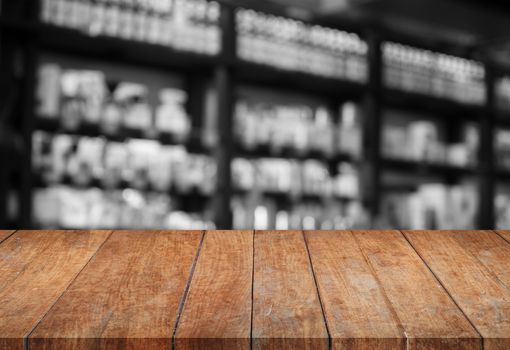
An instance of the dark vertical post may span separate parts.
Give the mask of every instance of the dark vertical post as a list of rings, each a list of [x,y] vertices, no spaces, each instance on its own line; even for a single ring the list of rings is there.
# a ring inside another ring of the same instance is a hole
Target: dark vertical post
[[[494,143],[495,127],[495,73],[493,69],[490,65],[486,64],[486,74],[485,78],[486,86],[486,104],[480,122],[480,143],[478,159],[479,164],[478,168],[479,194],[479,229],[493,229],[495,225],[494,209],[495,179],[495,155]]]
[[[24,153],[22,158],[21,171],[20,210],[20,228],[32,228],[32,193],[33,189],[32,176],[32,135],[34,130],[35,116],[35,97],[36,75],[38,60],[38,36],[30,33],[22,49],[24,58],[23,64],[22,105],[21,114],[22,118],[21,129],[21,134],[24,142]],[[25,17],[31,23],[35,23],[38,21],[40,1],[31,2],[29,0],[25,9]]]
[[[0,227],[7,228],[7,203],[8,187],[9,167],[6,163],[7,159],[7,155],[5,154],[5,150],[0,148],[0,165],[1,163],[0,170]]]
[[[13,189],[11,181],[14,178],[13,173],[19,173],[20,145],[18,132],[21,118],[16,118],[20,113],[22,102],[20,99],[20,85],[23,78],[22,74],[23,70],[23,59],[20,53],[20,36],[27,35],[23,32],[19,33],[17,28],[0,26],[0,122],[0,132],[1,136],[0,145],[0,227],[7,227],[8,219],[7,211],[8,209],[8,197]],[[3,1],[2,14],[1,16],[11,22],[19,21],[23,13],[20,0],[17,4],[11,4]]]
[[[193,74],[191,73],[187,80],[186,90],[188,94],[188,98],[186,108],[187,112],[191,119],[192,129],[192,137],[190,141],[190,145],[193,151],[199,146],[200,146],[199,141],[201,138],[201,133],[203,126],[204,110],[206,94],[207,78],[202,75],[204,74]]]
[[[218,99],[217,110],[217,121],[218,143],[216,151],[216,159],[218,163],[218,174],[217,187],[214,200],[214,205],[216,225],[220,229],[230,229],[232,226],[232,216],[230,206],[230,202],[232,194],[231,167],[233,148],[233,107],[234,103],[233,82],[233,74],[231,63],[236,54],[236,35],[235,10],[233,6],[227,5],[222,5],[221,23],[222,35],[222,50],[220,62],[215,68],[214,73],[214,84]]]
[[[382,57],[381,41],[379,35],[373,31],[370,31],[367,36],[368,52],[368,64],[369,74],[364,102],[365,113],[364,114],[364,162],[362,179],[364,183],[363,188],[363,198],[374,220],[379,214],[382,188],[381,183],[382,174],[381,137],[382,131],[382,68],[383,64]]]
[[[24,73],[25,76],[22,88],[22,97],[23,103],[22,116],[23,120],[22,125],[22,135],[24,142],[24,154],[22,160],[21,170],[20,213],[21,227],[28,228],[32,227],[32,164],[32,136],[34,129],[35,94],[36,76],[36,68],[37,62],[36,51],[36,43],[31,40],[24,49],[25,62]]]
[[[6,155],[3,154],[5,153],[0,140],[0,227],[6,227],[7,187],[7,183],[8,171],[7,167],[5,163]],[[3,28],[1,24],[0,24],[0,111],[4,105],[5,101],[4,102],[1,96],[5,96],[5,87],[3,86],[7,80],[5,74],[5,51],[3,39]],[[0,7],[4,8],[3,7],[3,0],[0,0]],[[1,16],[6,16],[2,14]],[[0,123],[2,122],[0,119]]]

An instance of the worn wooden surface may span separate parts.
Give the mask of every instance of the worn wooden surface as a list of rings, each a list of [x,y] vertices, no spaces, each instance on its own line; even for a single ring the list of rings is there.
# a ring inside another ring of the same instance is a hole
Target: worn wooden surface
[[[122,348],[137,349],[171,349],[171,339],[184,289],[191,273],[191,269],[202,236],[201,232],[171,234],[163,232],[155,232],[148,234],[141,232],[115,232],[63,295],[59,302],[49,312],[30,336],[29,345],[31,349],[57,350],[62,349]]]
[[[175,349],[183,350],[200,349],[207,350],[250,349],[252,290],[253,246],[253,232],[248,231],[244,232],[207,232],[193,276],[182,314],[177,329],[175,340]]]
[[[332,340],[332,349],[356,349],[371,350],[404,349],[406,340],[400,323],[380,284],[372,272],[371,268],[363,256],[362,252],[352,232],[307,232],[306,237],[315,274]]]
[[[253,319],[253,349],[289,350],[294,349],[327,350],[329,341],[324,318],[302,232],[256,232],[255,237]]]
[[[510,231],[497,231],[498,234],[502,237],[509,242],[510,242]]]
[[[12,230],[0,230],[0,243],[6,239],[13,233],[15,232]]]
[[[0,350],[23,349],[24,340],[56,302],[107,238],[110,233],[102,232],[48,232],[20,231],[0,244]]]
[[[499,262],[494,254],[494,240],[503,249],[507,248],[508,243],[492,232],[458,232],[405,232],[406,236],[459,306],[483,337],[484,350],[496,350],[510,349],[510,285],[503,283],[501,269],[505,266],[510,267],[510,255],[499,253]],[[489,267],[495,263],[502,266],[496,271]],[[485,248],[491,246],[491,251]]]
[[[387,231],[255,232],[251,231],[219,232],[153,232],[101,231],[79,232],[20,231],[6,233],[0,230],[0,350],[13,349],[169,349],[198,350],[253,349],[260,350],[283,349],[389,350],[406,349],[461,349],[510,350],[510,231]]]
[[[402,326],[408,339],[409,349],[479,349],[480,340],[478,334],[448,294],[409,244],[399,231],[370,231],[354,233],[362,251],[385,292]]]

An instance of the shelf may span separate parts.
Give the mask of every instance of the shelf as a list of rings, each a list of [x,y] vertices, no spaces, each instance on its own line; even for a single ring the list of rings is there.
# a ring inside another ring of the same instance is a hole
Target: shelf
[[[234,189],[234,195],[247,195],[253,192],[257,192],[264,197],[270,198],[278,202],[282,203],[302,203],[303,201],[314,202],[323,202],[327,201],[332,200],[343,202],[351,202],[359,199],[348,197],[330,195],[332,196],[326,196],[318,194],[295,194],[287,192],[264,190],[256,190]]]
[[[363,95],[365,84],[334,78],[330,78],[308,73],[290,70],[281,69],[267,65],[249,62],[237,58],[234,64],[234,71],[238,79],[247,83],[269,86],[273,88],[277,88],[303,92],[309,94],[323,97],[326,96],[337,99],[358,99]]]
[[[510,128],[510,111],[506,111],[501,110],[497,111],[496,112],[496,126],[499,127],[506,128]]]
[[[35,129],[55,134],[63,134],[75,136],[94,137],[101,137],[112,142],[125,142],[131,139],[144,139],[157,141],[163,145],[173,145],[171,146],[181,145],[185,147],[192,153],[208,153],[208,151],[201,143],[201,133],[197,130],[191,133],[191,137],[188,141],[182,142],[177,140],[176,138],[169,134],[162,133],[153,137],[146,136],[144,132],[140,130],[129,130],[123,129],[119,134],[111,135],[105,134],[98,125],[92,124],[83,124],[76,130],[67,130],[61,127],[59,119],[49,119],[40,117],[36,118]]]
[[[382,190],[383,192],[392,193],[410,193],[414,192],[418,189],[418,185],[412,184],[405,184],[407,183],[401,184],[396,184],[393,183],[389,184],[382,184]]]
[[[420,176],[420,175],[435,176],[466,176],[475,174],[475,170],[471,168],[467,168],[455,166],[439,164],[433,164],[421,162],[387,158],[382,161],[383,167],[387,170],[402,172]]]
[[[35,31],[35,26],[32,24],[22,20],[18,20],[7,18],[4,16],[0,15],[0,28],[10,30],[26,33],[26,34],[31,33]]]
[[[213,56],[191,52],[182,51],[167,46],[105,36],[92,36],[78,30],[30,21],[27,12],[25,20],[0,18],[0,29],[11,38],[15,45],[30,45],[35,56],[46,51],[72,55],[83,60],[95,60],[141,67],[145,70],[156,69],[159,74],[178,74],[185,79],[191,75],[201,80],[187,82],[190,94],[194,96],[191,102],[197,111],[202,108],[200,85],[208,86],[215,72],[225,69],[226,75],[217,74],[213,85],[217,88],[220,104],[214,108],[222,121],[226,121],[235,102],[232,93],[236,86],[243,84],[293,92],[329,103],[326,107],[338,109],[339,102],[350,100],[359,101],[367,107],[367,120],[378,117],[378,111],[387,107],[423,113],[436,121],[448,122],[451,128],[466,122],[479,121],[485,116],[486,106],[471,105],[442,98],[381,87],[381,101],[377,92],[362,83],[333,78],[245,61],[227,53],[234,45],[235,35],[225,35],[227,51]],[[301,160],[314,159],[327,163],[330,173],[334,172],[339,162],[361,162],[345,155],[329,156],[314,152],[301,153],[287,149],[277,153],[265,147],[252,150],[228,149],[229,139],[234,137],[230,128],[222,131],[217,159],[221,170],[219,188],[214,194],[204,195],[195,190],[183,195],[174,189],[164,193],[175,197],[180,207],[195,211],[194,205],[202,206],[214,199],[214,217],[220,227],[228,228],[228,216],[231,194],[250,196],[251,189],[230,191],[232,185],[230,177],[224,176],[230,169],[230,155],[249,158],[280,158]],[[429,175],[441,177],[441,182],[454,183],[464,176],[477,175],[489,188],[489,184],[482,171],[446,165],[428,164],[404,160],[380,159],[380,151],[375,147],[369,160],[362,160],[362,187],[373,192],[365,200],[369,205],[370,214],[375,214],[380,200],[383,171],[376,173],[370,170],[394,171],[405,177],[409,175]],[[54,125],[44,125],[37,121],[28,123],[24,137],[29,146],[33,123],[39,129],[51,132],[85,136],[103,137],[108,140],[122,142],[132,138],[156,139],[167,146],[183,144],[170,137],[148,137],[140,132],[125,131],[117,135],[105,136],[98,127],[86,125],[74,132],[63,130],[57,121]],[[327,205],[331,201],[355,201],[360,199],[342,198],[317,195],[299,195],[270,191],[260,195],[274,199],[278,204],[291,205],[306,201]],[[32,180],[29,173],[19,177],[20,188],[27,187],[20,195],[20,223],[30,223],[30,186],[38,182],[37,176]],[[21,78],[24,86],[33,86],[37,70],[32,59],[21,61],[24,74]],[[201,146],[199,132],[194,130],[190,143],[184,144],[191,152],[200,154],[209,153],[205,146]],[[15,110],[33,111],[33,94],[24,92],[17,103]],[[480,216],[490,222],[490,203],[481,191]],[[510,112],[497,117],[496,124],[510,128]],[[510,170],[497,172],[492,180],[499,178],[510,183]],[[234,33],[234,20],[221,22],[226,34]],[[380,126],[379,119],[367,125],[368,135],[381,130],[368,130]],[[383,27],[378,36],[382,41],[387,40],[389,33]],[[393,38],[395,42],[405,42],[405,32]],[[364,23],[354,23],[359,25],[359,34],[365,33]],[[373,59],[367,63],[374,65],[380,63],[380,57]],[[93,186],[107,190],[96,180],[89,188]],[[118,190],[131,188],[125,183],[118,186]],[[231,0],[220,0],[235,6],[239,4]],[[7,45],[4,49],[14,52],[14,45]],[[374,72],[381,71],[382,67],[369,67]],[[482,134],[483,142],[487,141],[487,133]],[[370,45],[377,44],[378,40],[370,41]],[[200,113],[191,113],[198,118]],[[508,121],[504,120],[504,115],[508,115]],[[66,180],[73,187],[72,181]]]
[[[309,151],[301,152],[291,148],[284,148],[279,151],[270,150],[272,149],[267,146],[260,146],[250,150],[236,144],[236,150],[233,157],[238,158],[256,159],[263,158],[282,158],[287,160],[290,159],[303,161],[308,160],[315,160],[322,161],[326,163],[332,163],[349,162],[353,163],[357,161],[351,156],[347,154],[341,154],[330,156],[318,151]]]
[[[501,181],[506,183],[510,183],[510,170],[504,169],[499,169],[497,170],[496,171],[496,176],[498,181]]]
[[[43,47],[55,51],[74,54],[106,60],[154,67],[174,69],[197,72],[207,72],[221,63],[232,66],[239,80],[247,83],[267,85],[278,88],[306,92],[313,95],[349,98],[358,98],[362,95],[364,84],[302,72],[281,69],[266,65],[248,62],[237,58],[227,60],[220,55],[213,56],[177,50],[170,47],[119,38],[103,36],[91,36],[77,30],[45,24],[40,24],[37,31]]]
[[[168,191],[160,191],[153,188],[149,185],[142,189],[143,188],[138,189],[131,186],[124,181],[116,187],[107,187],[100,181],[96,179],[92,180],[88,185],[77,185],[66,175],[63,180],[55,184],[46,184],[39,174],[34,174],[33,176],[35,183],[35,188],[46,188],[63,185],[78,189],[99,189],[105,191],[111,191],[131,189],[146,193],[156,193],[167,194],[171,197],[196,199],[200,203],[211,198],[213,194],[204,194],[194,187],[189,191],[181,191],[174,188]]]
[[[479,121],[483,115],[483,106],[475,105],[471,105],[443,98],[417,93],[403,91],[390,88],[385,88],[383,94],[383,103],[386,107],[411,110],[431,114],[432,117],[442,120],[469,121]]]
[[[166,68],[184,70],[190,70],[198,72],[211,69],[219,59],[218,56],[213,56],[184,51],[180,51],[170,47],[166,46],[119,38],[103,36],[91,36],[78,30],[61,27],[45,24],[39,24],[37,32],[38,36],[44,48],[66,53],[76,54],[87,57],[91,57],[111,61],[142,65],[150,67]]]

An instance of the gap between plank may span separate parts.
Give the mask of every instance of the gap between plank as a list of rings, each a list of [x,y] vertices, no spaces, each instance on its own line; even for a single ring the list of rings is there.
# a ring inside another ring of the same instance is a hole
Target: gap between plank
[[[398,231],[404,238],[410,246],[416,253],[420,258],[424,264],[438,282],[446,293],[461,312],[477,333],[480,337],[480,350],[484,350],[484,339],[480,331],[476,327],[475,325],[460,306],[444,285],[443,283],[430,267],[422,256],[414,246],[403,231]]]
[[[372,264],[365,253],[360,244],[359,240],[356,236],[353,231],[348,231],[352,236],[358,248],[372,275],[376,281],[381,290],[381,293],[392,315],[397,322],[398,327],[401,334],[405,337],[406,343],[405,349],[409,349],[409,338],[407,332],[402,323],[399,317],[390,300],[387,295],[386,291],[377,274]]]
[[[254,280],[255,272],[255,230],[253,230],[252,233],[252,276],[251,297],[251,312],[250,333],[250,350],[253,350],[253,331],[254,309],[254,286],[255,278]]]
[[[11,232],[2,240],[0,240],[0,244],[1,244],[6,241],[10,238],[17,232],[20,230],[7,230],[7,232]]]
[[[460,245],[461,249],[468,255],[472,257],[477,261],[479,266],[491,277],[497,281],[501,286],[502,288],[510,291],[510,286],[509,286],[500,279],[498,275],[497,275],[486,266],[479,258],[479,257],[474,254],[468,249],[464,248],[464,246]],[[497,237],[501,238],[504,242],[508,242],[505,239],[496,232],[491,230],[486,230],[482,231],[475,231],[478,232],[484,232],[495,233]]]
[[[491,231],[495,233],[500,237],[506,242],[510,244],[510,241],[505,238],[506,237],[502,235],[497,231],[493,230]]]
[[[4,243],[5,242],[10,238],[17,232],[20,230],[6,230],[8,231],[12,231],[2,240],[0,240],[0,244]]]
[[[174,327],[171,340],[171,350],[175,349],[175,338],[178,328],[179,324],[185,305],[189,292],[197,263],[200,255],[207,231],[202,231],[202,235],[195,257],[192,264],[187,282],[182,296],[179,305],[177,316]]]
[[[61,294],[51,306],[45,314],[39,319],[34,326],[23,339],[23,350],[29,350],[29,343],[28,341],[30,337],[39,324],[45,319],[50,312],[62,298],[66,293],[69,288],[89,264],[97,254],[101,250],[105,243],[109,240],[112,235],[114,231],[112,230],[108,232],[108,236],[101,244],[98,248],[92,255],[90,258],[84,265],[71,280],[64,290]]]
[[[311,255],[305,233],[304,231],[301,231],[302,237],[304,242],[308,257],[309,265],[310,266],[314,281],[319,301],[321,308],[322,314],[328,337],[328,349],[332,350],[332,339],[329,328],[322,300],[320,293],[316,276],[311,257]]]

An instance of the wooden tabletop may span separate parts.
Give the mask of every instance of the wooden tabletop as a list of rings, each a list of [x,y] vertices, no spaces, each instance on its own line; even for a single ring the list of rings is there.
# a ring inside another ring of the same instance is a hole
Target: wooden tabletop
[[[179,350],[288,349],[390,350],[395,349],[465,349],[510,350],[510,231],[322,231],[312,232],[290,231],[195,231],[191,232],[79,231],[0,231],[0,349],[175,349]]]

